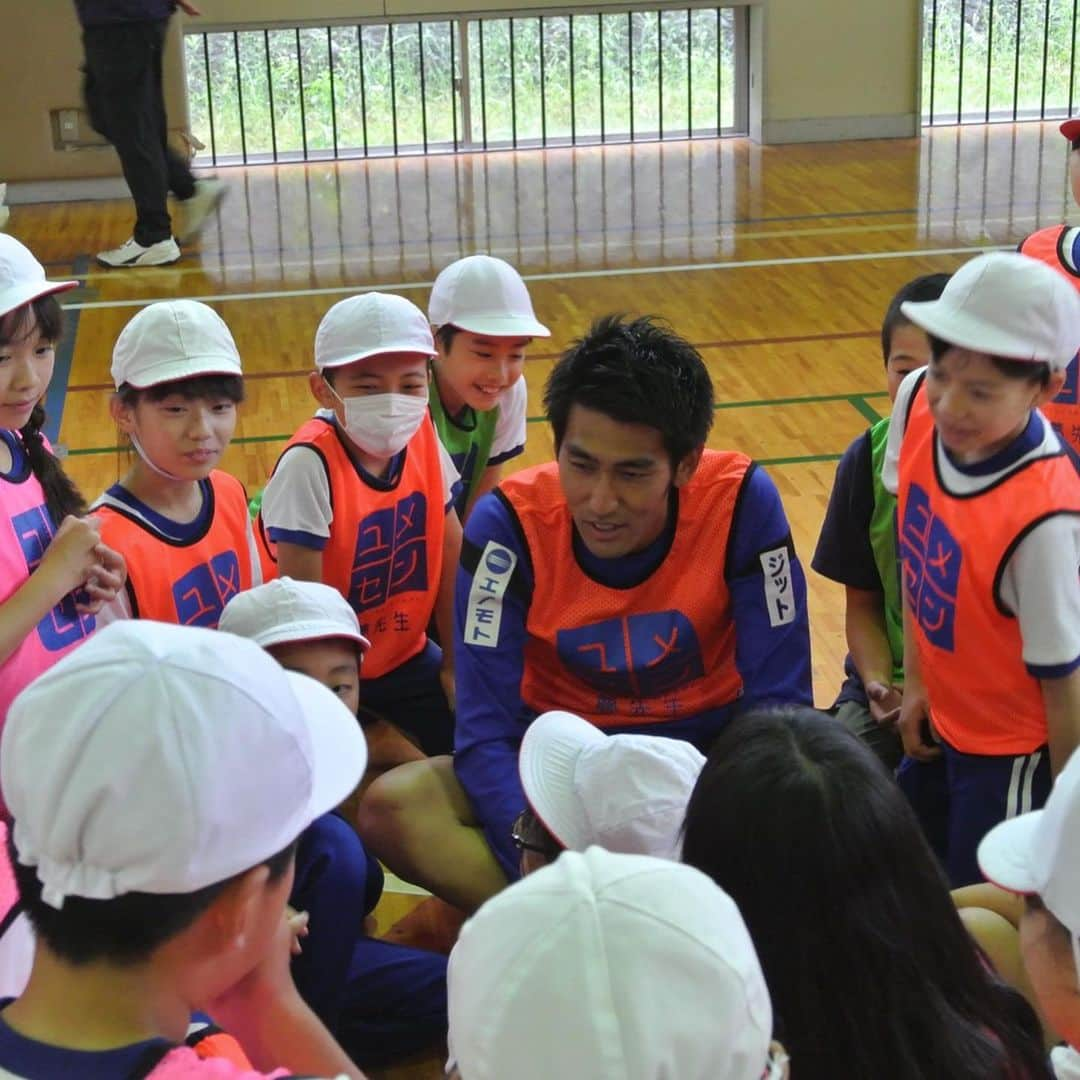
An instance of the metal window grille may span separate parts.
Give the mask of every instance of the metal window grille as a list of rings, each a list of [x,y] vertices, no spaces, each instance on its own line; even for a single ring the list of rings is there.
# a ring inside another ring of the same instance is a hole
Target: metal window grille
[[[931,125],[1004,122],[1058,118],[1072,114],[1077,92],[1077,70],[1078,0],[923,0],[923,122]]]
[[[653,8],[642,9],[363,22],[359,24],[189,31],[184,38],[192,131],[206,142],[214,165],[716,137],[747,131],[748,34],[746,8]]]

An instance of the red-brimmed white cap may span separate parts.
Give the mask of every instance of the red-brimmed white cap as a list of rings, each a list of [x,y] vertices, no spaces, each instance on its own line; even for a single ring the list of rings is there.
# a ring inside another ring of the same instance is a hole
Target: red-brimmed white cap
[[[111,373],[116,389],[126,385],[140,389],[202,376],[219,375],[242,376],[241,359],[229,328],[219,314],[204,303],[192,300],[173,300],[150,304],[133,317],[120,333],[113,350]]]
[[[41,297],[77,288],[79,281],[51,281],[47,279],[43,266],[26,247],[12,236],[0,232],[0,317]]]
[[[938,300],[902,303],[901,311],[912,323],[949,344],[996,357],[1047,364],[1054,370],[1065,370],[1080,346],[1080,294],[1068,280],[1043,262],[1016,252],[992,252],[972,258],[951,277]]]
[[[433,326],[451,325],[468,332],[495,337],[550,337],[550,330],[537,320],[526,285],[516,270],[502,259],[478,253],[456,261],[440,272],[434,284],[429,302],[428,315]]]
[[[322,583],[296,580],[285,576],[236,594],[225,605],[219,621],[219,629],[251,640],[262,647],[291,643],[332,639],[345,639],[354,643],[364,652],[370,647],[370,641],[363,635],[355,612],[337,589]]]

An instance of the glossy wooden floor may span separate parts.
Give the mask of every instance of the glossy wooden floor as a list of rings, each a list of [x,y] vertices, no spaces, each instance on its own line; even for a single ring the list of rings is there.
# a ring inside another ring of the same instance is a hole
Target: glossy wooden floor
[[[510,260],[527,276],[538,316],[554,329],[551,341],[538,344],[527,366],[532,423],[524,466],[551,456],[550,436],[539,416],[540,391],[553,357],[597,315],[612,311],[660,313],[700,348],[714,377],[720,403],[710,444],[740,448],[764,462],[781,490],[804,563],[808,564],[832,482],[835,461],[851,440],[887,407],[877,331],[885,307],[896,287],[917,274],[955,268],[982,247],[1011,246],[1032,229],[1064,220],[1071,212],[1066,179],[1066,145],[1053,124],[938,130],[917,139],[762,149],[742,140],[222,170],[231,191],[220,218],[174,268],[109,272],[92,266],[89,254],[123,240],[130,232],[130,209],[124,202],[15,207],[8,227],[59,274],[75,273],[84,285],[71,299],[74,332],[58,376],[67,390],[49,395],[70,470],[90,496],[115,479],[120,463],[106,409],[110,348],[123,323],[146,301],[183,296],[209,299],[232,327],[249,377],[249,399],[225,464],[252,488],[261,485],[286,438],[313,409],[305,384],[315,327],[329,305],[356,288],[374,287],[402,292],[424,307],[433,275],[459,255],[484,250]],[[841,592],[810,573],[816,699],[828,705],[840,681],[843,638]],[[416,901],[380,911],[385,926]],[[396,1077],[433,1075],[431,1062]],[[439,934],[437,912],[420,932]]]

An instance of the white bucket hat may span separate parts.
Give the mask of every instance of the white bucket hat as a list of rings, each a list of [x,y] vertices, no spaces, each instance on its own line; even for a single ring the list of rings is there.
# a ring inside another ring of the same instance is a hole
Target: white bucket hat
[[[231,333],[221,316],[205,304],[191,300],[174,300],[150,304],[133,317],[120,333],[113,350],[111,373],[116,389],[126,384],[137,389],[144,389],[165,383],[209,375],[242,375],[241,359]]]
[[[1026,895],[1038,895],[1044,905],[1071,933],[1078,977],[1080,973],[1080,752],[1074,752],[1054,783],[1043,809],[1010,818],[991,829],[979,844],[977,857],[980,868],[989,881],[1010,892]]]
[[[12,236],[0,232],[0,317],[41,297],[75,288],[80,284],[76,281],[49,281],[41,264],[27,248]]]
[[[286,576],[238,593],[231,598],[222,611],[218,629],[253,641],[263,648],[280,644],[338,638],[352,640],[365,652],[371,643],[361,632],[356,614],[338,590],[322,583],[296,580]]]
[[[994,252],[972,258],[951,277],[938,300],[902,303],[901,311],[912,323],[952,345],[1006,359],[1048,363],[1053,370],[1064,370],[1080,348],[1080,294],[1064,276],[1042,262],[1018,253]]]
[[[734,901],[709,878],[690,866],[646,856],[615,854],[594,846],[584,853],[569,852],[490,899],[464,927],[450,957],[448,975],[450,1060],[464,1080],[641,1080],[755,1080],[779,1074],[776,1062],[770,1067],[772,1012],[766,984],[748,931]]]
[[[536,319],[529,294],[523,279],[511,265],[500,259],[479,253],[458,260],[440,272],[433,286],[428,313],[433,326],[451,325],[472,333],[494,336],[550,337],[550,330]]]
[[[373,356],[392,353],[417,354],[430,357],[436,353],[430,326],[421,310],[404,297],[392,294],[369,292],[341,300],[331,307],[320,322],[315,339],[315,365],[318,370],[343,366]]]
[[[564,847],[581,852],[594,843],[612,851],[678,859],[681,851],[681,830],[689,798],[706,759],[694,746],[682,740],[631,734],[607,735],[575,714],[555,711],[543,714],[531,723],[523,738],[519,758],[519,771],[524,793],[534,813]]]
[[[12,703],[0,743],[0,776],[5,801],[14,819],[14,846],[21,864],[37,867],[44,901],[59,909],[68,895],[105,901],[129,893],[189,893],[244,872],[288,847],[311,822],[340,803],[359,783],[367,758],[364,735],[349,710],[331,691],[307,676],[288,672],[255,643],[223,632],[134,619],[111,624],[39,677]]]

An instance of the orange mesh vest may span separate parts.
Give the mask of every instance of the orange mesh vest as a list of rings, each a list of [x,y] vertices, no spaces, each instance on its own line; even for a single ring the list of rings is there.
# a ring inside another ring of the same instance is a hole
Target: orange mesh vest
[[[354,609],[372,647],[363,660],[362,680],[377,679],[422,651],[427,641],[426,629],[434,612],[441,577],[445,526],[442,465],[437,437],[428,416],[408,444],[400,478],[391,491],[378,490],[362,481],[332,422],[316,417],[304,424],[285,447],[307,446],[318,452],[327,475],[333,512],[329,538],[323,553],[323,582],[338,589]],[[273,558],[275,545],[267,538],[260,513],[258,533]]]
[[[1047,725],[1039,683],[1024,667],[1019,620],[1003,607],[999,594],[1001,576],[1013,550],[1034,525],[1058,513],[1080,513],[1080,482],[1074,465],[1064,453],[1024,465],[988,490],[966,497],[951,496],[939,484],[935,459],[936,434],[922,383],[914,393],[900,456],[898,504],[899,551],[909,607],[912,611],[920,663],[935,726],[945,740],[961,752],[985,755],[1020,755],[1030,753],[1048,741]]]
[[[679,490],[677,522],[671,547],[658,568],[644,581],[629,588],[606,587],[585,574],[573,555],[573,521],[559,482],[557,464],[551,463],[517,473],[499,485],[522,527],[536,579],[528,615],[521,698],[531,710],[564,709],[579,714],[601,728],[677,720],[729,704],[740,696],[743,687],[735,662],[735,632],[724,571],[730,527],[737,499],[751,461],[741,454],[706,450],[690,483]]]
[[[185,625],[216,628],[224,605],[236,593],[252,587],[252,562],[248,537],[247,499],[243,486],[232,475],[215,469],[209,476],[209,526],[202,535],[187,543],[169,541],[150,531],[147,526],[123,510],[111,505],[100,506],[93,512],[101,521],[101,540],[123,554],[127,565],[129,590],[135,617]]]
[[[1053,400],[1040,407],[1040,411],[1049,419],[1058,432],[1076,451],[1080,453],[1080,357],[1074,357],[1067,370],[1065,385]],[[1080,290],[1080,277],[1063,257],[1062,246],[1070,226],[1055,226],[1040,230],[1026,238],[1020,245],[1019,252],[1049,264],[1065,276]]]

